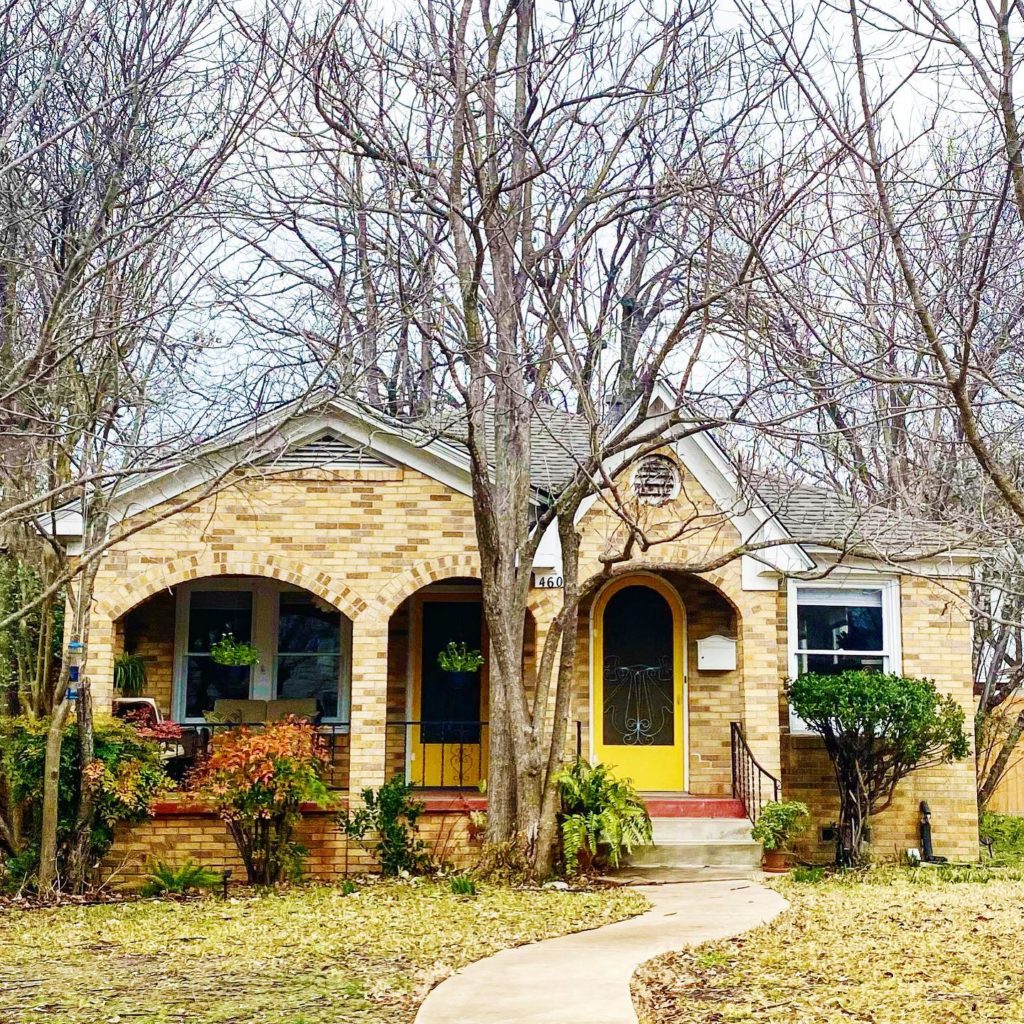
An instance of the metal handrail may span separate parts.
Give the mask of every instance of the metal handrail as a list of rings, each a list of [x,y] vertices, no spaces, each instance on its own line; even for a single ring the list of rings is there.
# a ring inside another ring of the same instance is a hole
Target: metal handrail
[[[756,759],[747,742],[741,724],[735,721],[730,723],[732,770],[732,796],[741,801],[749,819],[754,824],[768,800],[764,797],[766,789],[770,789],[772,801],[778,801],[780,794],[780,781],[763,767]]]

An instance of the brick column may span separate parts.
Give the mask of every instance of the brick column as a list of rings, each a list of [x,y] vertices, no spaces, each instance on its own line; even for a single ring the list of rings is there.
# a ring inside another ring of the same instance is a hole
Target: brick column
[[[782,685],[779,670],[777,615],[777,595],[775,591],[743,592],[741,620],[743,687],[743,726],[747,741],[754,755],[766,771],[781,779],[780,689]]]
[[[353,621],[352,676],[350,722],[350,792],[355,798],[364,787],[379,787],[385,780],[386,768],[387,662],[388,616],[369,608]]]
[[[557,600],[552,599],[546,591],[532,591],[528,604],[528,611],[532,617],[535,629],[533,659],[533,664],[527,666],[528,678],[527,682],[532,700],[543,649],[554,618],[561,606],[560,591]],[[569,714],[570,723],[567,734],[572,736],[572,742],[566,745],[566,754],[572,754],[575,750],[575,727],[572,723],[577,716],[576,695],[572,694],[573,699]],[[559,659],[556,653],[551,680],[552,686],[548,711],[550,716],[553,712]]]

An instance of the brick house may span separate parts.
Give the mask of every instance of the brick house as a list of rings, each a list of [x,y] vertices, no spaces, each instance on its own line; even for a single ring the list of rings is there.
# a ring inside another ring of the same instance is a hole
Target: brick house
[[[187,467],[141,480],[118,496],[114,517],[136,529],[102,555],[88,637],[88,668],[98,707],[111,706],[114,660],[124,650],[145,658],[148,698],[198,743],[236,721],[262,721],[293,709],[315,714],[332,751],[332,784],[342,797],[402,772],[427,796],[426,830],[451,860],[469,856],[465,810],[483,805],[477,787],[487,764],[486,664],[478,679],[454,687],[437,666],[437,651],[452,639],[485,649],[467,455],[459,445],[345,400],[332,398],[313,411],[270,418],[203,449]],[[667,844],[685,859],[728,863],[728,846],[750,856],[748,813],[780,783],[782,795],[807,801],[816,819],[804,853],[828,861],[834,850],[820,830],[836,817],[835,787],[820,742],[788,713],[782,682],[800,670],[866,666],[930,677],[972,712],[971,635],[961,579],[971,554],[948,548],[938,556],[929,528],[892,522],[881,512],[858,515],[842,497],[804,488],[742,488],[729,461],[709,436],[675,440],[625,472],[623,481],[651,529],[697,523],[681,537],[640,554],[581,607],[580,656],[567,749],[617,766],[649,795]],[[978,856],[973,758],[909,779],[894,806],[874,822],[873,848],[883,858],[917,844],[918,802],[932,805],[936,852],[961,859]],[[153,821],[122,837],[107,861],[129,878],[153,856],[230,864],[233,856],[221,822],[181,798],[161,804]],[[575,451],[586,449],[586,423],[566,413],[546,409],[536,420],[533,454],[538,500],[572,475]],[[558,605],[558,546],[544,538],[537,556],[527,624],[526,676]],[[309,815],[303,826],[313,875],[329,876],[362,863],[322,813]],[[600,571],[599,555],[615,539],[618,521],[596,500],[582,515],[581,579]],[[252,668],[218,668],[209,656],[210,639],[227,631],[258,646],[262,660]],[[754,537],[780,543],[699,575],[681,571]],[[902,561],[845,554],[837,570],[822,578],[821,570],[838,561],[835,540],[859,532],[878,552],[898,550]],[[82,524],[70,509],[58,527],[72,549]]]

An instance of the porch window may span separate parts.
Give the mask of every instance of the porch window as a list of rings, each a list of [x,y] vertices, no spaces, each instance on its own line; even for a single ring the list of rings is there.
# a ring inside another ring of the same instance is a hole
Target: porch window
[[[794,676],[806,673],[835,674],[848,670],[898,671],[898,623],[899,593],[897,580],[886,580],[876,585],[843,582],[808,584],[791,583],[789,596],[790,674]],[[791,732],[807,732],[807,726],[790,710]]]
[[[185,718],[201,718],[204,711],[211,710],[218,699],[247,699],[250,694],[251,669],[247,666],[223,666],[215,663],[210,654],[211,647],[224,635],[230,633],[239,641],[251,642],[253,594],[247,591],[212,591],[194,590],[189,603],[187,642],[185,654]]]
[[[273,580],[231,577],[183,584],[178,590],[175,660],[175,719],[199,723],[220,699],[246,700],[315,699],[319,721],[339,723],[348,720],[351,673],[352,622],[328,603],[303,590]],[[216,665],[209,652],[213,644],[228,632],[238,640],[252,643],[260,652],[260,662],[253,668]]]
[[[282,591],[279,596],[276,672],[276,695],[278,699],[315,698],[320,719],[339,721],[341,694],[348,692],[349,661],[347,654],[351,644],[350,622],[337,609],[303,591]]]

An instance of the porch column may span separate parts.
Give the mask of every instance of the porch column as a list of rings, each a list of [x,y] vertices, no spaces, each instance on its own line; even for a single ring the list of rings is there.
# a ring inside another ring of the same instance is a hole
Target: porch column
[[[546,591],[531,591],[527,606],[534,623],[534,646],[531,659],[526,663],[526,679],[531,698],[535,692],[543,649],[554,618],[560,607],[560,601],[553,600]],[[577,715],[576,696],[573,692],[569,715],[570,724],[567,728],[566,756],[575,753],[574,741],[570,742],[571,737],[575,735],[572,723]],[[556,695],[556,687],[553,684],[547,714],[552,714]],[[557,682],[558,658],[556,654],[552,672],[552,683]]]
[[[776,591],[744,592],[744,606],[742,612],[742,645],[744,732],[754,755],[766,771],[781,779],[780,695],[783,676],[782,661],[779,654],[778,595]]]
[[[349,786],[350,794],[355,799],[363,788],[380,786],[385,782],[386,768],[387,658],[388,632],[388,618],[369,609],[353,621]]]
[[[113,679],[114,658],[122,645],[118,638],[116,625],[106,618],[98,615],[94,612],[90,620],[87,635],[83,638],[87,644],[87,653],[84,669],[90,684],[93,706],[96,711],[106,714],[110,713],[114,696]]]

